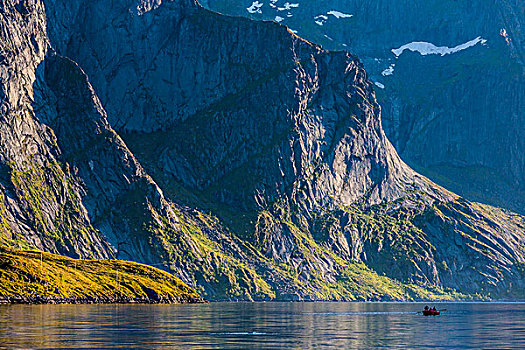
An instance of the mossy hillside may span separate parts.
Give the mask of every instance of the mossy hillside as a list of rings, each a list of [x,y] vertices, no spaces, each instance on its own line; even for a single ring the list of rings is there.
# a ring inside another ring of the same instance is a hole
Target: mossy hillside
[[[471,260],[466,268],[479,282],[479,293],[498,298],[510,298],[515,294],[516,284],[510,286],[507,280],[523,281],[523,272],[520,268],[525,261],[525,237],[523,233],[523,216],[486,205],[468,202],[461,199],[444,203],[438,203],[430,208],[414,219],[414,223],[424,230],[430,225],[435,225],[449,237],[450,243],[458,255]],[[450,266],[453,271],[458,263],[456,256],[443,257],[446,267]],[[454,223],[454,229],[447,228]]]
[[[354,228],[363,242],[363,246],[367,246],[368,253],[374,251],[381,252],[379,258],[375,259],[371,263],[374,269],[382,273],[393,274],[405,281],[412,281],[416,278],[424,283],[426,277],[420,273],[417,277],[410,274],[415,270],[419,270],[422,263],[426,264],[435,249],[428,241],[424,233],[411,222],[412,213],[400,211],[391,215],[385,213],[386,208],[375,206],[366,209],[358,205],[343,207],[342,212],[349,215],[351,222],[350,226]],[[406,267],[393,272],[391,261],[396,261],[396,265]]]
[[[163,298],[167,300],[200,300],[198,293],[171,274],[149,266],[121,260],[82,260],[36,251],[20,251],[0,246],[0,297],[17,296],[27,297],[36,296],[58,298],[111,297],[116,299],[124,297],[142,299]]]
[[[114,204],[108,206],[108,210],[97,217],[93,223],[96,226],[109,221],[115,226],[120,227],[126,234],[118,237],[118,257],[132,260],[139,256],[143,257],[142,261],[172,272],[196,288],[208,298],[227,300],[273,299],[275,295],[274,291],[255,269],[261,257],[256,250],[245,245],[241,241],[230,236],[214,217],[186,207],[180,207],[165,201],[158,202],[151,194],[152,184],[150,178],[146,176],[134,181],[130,189],[117,197]]]
[[[328,246],[333,246],[334,238],[340,235],[351,235],[352,245],[360,248],[353,252],[353,258],[361,259],[363,256],[368,266],[379,272],[408,283],[417,283],[443,285],[452,281],[459,282],[455,277],[457,265],[465,264],[470,259],[478,260],[477,267],[467,266],[471,271],[470,277],[479,282],[482,287],[478,292],[482,294],[503,295],[504,284],[495,287],[507,277],[518,273],[515,268],[508,268],[498,262],[503,258],[518,262],[523,261],[524,250],[520,246],[525,239],[520,232],[523,232],[523,217],[488,206],[470,203],[460,198],[456,198],[446,202],[435,201],[420,191],[408,191],[409,195],[393,202],[369,206],[359,202],[335,211],[322,212],[314,221],[313,233],[317,240]],[[518,252],[516,256],[500,255],[506,251]],[[490,273],[491,278],[485,278],[483,273]],[[504,242],[500,237],[505,237]]]
[[[493,220],[501,223],[512,229],[517,235],[521,232],[525,231],[525,216],[514,213],[508,210],[481,203],[473,203],[474,208],[483,211],[489,218]]]
[[[283,211],[281,206],[280,215],[275,215],[267,211],[261,213],[256,230],[263,250],[273,226],[286,227],[288,231],[293,237],[295,247],[289,261],[283,261],[279,266],[284,269],[288,266],[288,271],[299,288],[305,290],[311,299],[318,300],[423,300],[430,299],[441,300],[468,299],[472,297],[452,290],[446,290],[432,283],[401,281],[387,276],[383,273],[379,274],[373,269],[357,259],[350,259],[346,256],[336,254],[337,249],[326,240],[316,240],[309,227],[294,223],[303,221],[299,219],[293,219],[289,212]],[[329,277],[323,276],[322,271],[318,266],[322,265],[324,261],[331,261],[335,266],[336,274]],[[392,249],[393,253],[399,251],[400,256],[404,257],[402,252],[408,250],[407,246],[400,244],[400,248]],[[370,218],[367,225],[372,225]]]
[[[87,214],[81,203],[80,193],[82,189],[78,187],[78,183],[70,172],[69,163],[63,164],[56,161],[47,161],[42,165],[27,163],[23,169],[10,162],[10,181],[17,200],[31,222],[31,226],[35,229],[46,250],[74,257],[100,257],[106,255],[107,245],[93,240],[100,234],[91,225],[87,219]],[[22,238],[18,238],[13,234],[3,236],[5,244],[16,247],[27,246],[29,242],[21,242]],[[10,232],[9,226],[5,218],[5,194],[0,194],[0,212],[3,212],[1,225],[4,232]]]
[[[363,262],[374,274],[364,273],[373,282],[375,290],[380,290],[382,282],[376,276],[385,276],[397,282],[391,285],[386,295],[416,299],[424,299],[423,295],[447,295],[442,298],[511,298],[519,294],[519,283],[509,284],[505,280],[520,280],[520,267],[523,259],[523,217],[487,206],[474,204],[457,197],[446,202],[441,202],[420,191],[407,190],[407,195],[395,201],[378,205],[366,205],[366,198],[351,205],[334,210],[319,210],[310,212],[310,219],[305,218],[285,199],[280,200],[269,209],[260,214],[256,229],[258,245],[262,251],[268,251],[267,245],[275,231],[271,227],[280,227],[277,231],[282,232],[285,226],[292,239],[295,250],[286,264],[300,266],[307,279],[318,279],[312,285],[322,286],[331,298],[354,294],[351,288],[335,294],[326,286],[331,279],[317,273],[316,266],[321,266],[326,257],[332,257],[339,266]],[[343,269],[336,268],[338,285],[344,289]],[[293,263],[294,259],[309,261],[301,264]],[[403,292],[394,292],[399,285],[404,287]],[[360,280],[359,285],[366,286],[366,280]],[[458,293],[453,288],[461,289],[463,293]],[[504,252],[513,252],[512,256]]]
[[[438,286],[428,284],[404,283],[384,275],[380,275],[375,271],[366,266],[363,262],[351,261],[346,263],[336,282],[327,282],[320,280],[315,283],[319,286],[319,290],[327,291],[332,296],[328,299],[343,300],[352,300],[385,301],[392,300],[405,301],[428,300],[471,300],[483,298],[480,296],[473,296],[464,294],[451,289],[444,289]]]
[[[15,237],[13,233],[9,223],[7,220],[7,214],[8,216],[6,205],[6,195],[0,188],[0,244],[7,244],[14,241]]]
[[[366,253],[369,258],[375,253],[379,258],[373,261],[367,260],[367,265],[382,273],[409,283],[421,283],[425,285],[457,285],[460,290],[486,298],[507,298],[516,295],[514,287],[506,285],[506,279],[514,279],[521,274],[517,265],[523,261],[523,248],[519,248],[520,242],[525,241],[523,234],[523,218],[518,215],[511,215],[500,210],[490,210],[491,207],[470,203],[459,198],[446,202],[436,202],[428,206],[419,205],[405,206],[413,209],[396,209],[392,203],[366,208],[353,209],[352,219],[356,219],[359,232],[365,232],[363,236]],[[416,203],[421,193],[413,193],[411,197],[400,200]],[[517,252],[516,256],[505,255],[505,251]],[[501,263],[501,259],[507,259],[515,264]],[[472,285],[477,283],[478,287],[473,289]],[[505,238],[505,243],[501,240],[500,235]],[[504,223],[502,227],[495,223]],[[506,232],[513,232],[510,236]]]
[[[229,236],[224,236],[224,230],[220,225],[217,219],[194,210],[192,215],[183,209],[172,206],[178,221],[178,231],[163,218],[161,221],[152,222],[148,229],[159,238],[167,252],[165,260],[168,268],[177,268],[190,279],[200,293],[216,300],[237,300],[270,299],[275,298],[275,293],[272,288],[256,270],[256,262],[259,270],[262,257],[256,250]],[[213,240],[209,237],[222,235]],[[231,245],[230,240],[234,240],[235,246]]]

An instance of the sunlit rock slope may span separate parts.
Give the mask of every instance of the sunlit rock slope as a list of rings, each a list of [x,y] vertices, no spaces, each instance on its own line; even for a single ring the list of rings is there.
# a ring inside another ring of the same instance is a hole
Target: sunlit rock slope
[[[3,244],[21,247],[36,247],[70,256],[123,258],[151,264],[169,270],[211,299],[407,299],[464,297],[468,295],[523,298],[524,225],[522,216],[466,201],[414,172],[402,162],[384,134],[373,86],[359,60],[348,52],[329,52],[294,35],[283,26],[215,14],[190,1],[25,1],[2,1],[2,59],[0,69],[2,80],[1,203]]]

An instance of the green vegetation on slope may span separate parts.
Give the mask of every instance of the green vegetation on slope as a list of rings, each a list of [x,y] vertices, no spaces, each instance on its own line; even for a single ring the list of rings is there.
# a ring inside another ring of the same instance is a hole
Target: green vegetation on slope
[[[469,299],[476,297],[463,294],[450,289],[446,290],[424,281],[412,282],[408,279],[401,281],[377,272],[356,258],[350,258],[335,246],[335,236],[344,234],[339,231],[329,229],[325,232],[317,227],[308,227],[299,225],[293,222],[306,222],[300,219],[294,219],[289,208],[281,207],[275,211],[279,213],[274,215],[267,211],[261,212],[256,229],[261,248],[264,250],[267,243],[276,227],[292,236],[294,248],[288,262],[278,265],[283,269],[287,269],[298,287],[305,290],[312,299],[329,300],[446,300]],[[405,259],[404,264],[411,264],[410,258],[420,258],[418,252],[421,247],[412,245],[410,230],[404,231],[395,231],[401,228],[403,223],[397,222],[393,217],[374,218],[364,213],[358,213],[354,207],[353,217],[356,227],[367,228],[363,233],[375,232],[377,237],[364,237],[365,240],[380,239],[389,240],[384,245],[385,254],[389,255],[391,259]],[[335,273],[330,276],[324,275],[321,266],[329,264],[335,265]],[[326,225],[334,228],[335,221]],[[381,236],[381,234],[390,235],[390,238]],[[413,227],[413,234],[418,231]],[[326,213],[329,217],[334,213]]]
[[[42,242],[44,249],[55,253],[86,258],[101,256],[106,256],[104,250],[108,249],[104,243],[96,242],[98,232],[86,219],[86,214],[78,194],[81,190],[76,185],[68,163],[62,164],[56,161],[46,161],[45,164],[39,165],[31,163],[24,169],[18,169],[14,163],[9,163],[10,184],[18,203]],[[7,220],[6,197],[0,187],[0,243],[8,246],[26,249],[35,247],[33,243],[14,233]]]
[[[26,299],[30,301],[34,298],[42,298],[50,300],[76,302],[84,299],[108,302],[136,301],[147,302],[191,302],[202,301],[201,297],[194,290],[172,275],[156,268],[132,262],[117,260],[82,260],[36,251],[20,251],[0,246],[0,299],[5,299],[9,297]]]
[[[181,232],[175,230],[164,220],[161,225],[152,221],[149,228],[163,245],[167,252],[167,260],[170,266],[182,266],[185,274],[189,274],[193,283],[199,292],[206,294],[206,290],[213,290],[213,299],[238,299],[242,300],[263,299],[275,299],[275,293],[270,286],[255,269],[250,262],[254,259],[264,262],[264,258],[247,244],[243,244],[233,237],[224,235],[224,231],[216,218],[205,215],[200,212],[184,213],[176,207],[171,206],[177,218]],[[231,244],[230,239],[239,245],[237,247]],[[214,239],[209,238],[214,235],[219,236]]]

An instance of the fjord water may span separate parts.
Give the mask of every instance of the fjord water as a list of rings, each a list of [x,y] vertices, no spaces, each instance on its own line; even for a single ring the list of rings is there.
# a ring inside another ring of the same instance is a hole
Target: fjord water
[[[22,305],[0,306],[0,348],[61,349],[248,349],[376,349],[380,348],[397,349],[525,349],[525,303],[457,303],[437,304],[438,309],[447,309],[441,316],[425,317],[417,313],[424,305],[412,303],[234,303],[230,302],[186,305]]]

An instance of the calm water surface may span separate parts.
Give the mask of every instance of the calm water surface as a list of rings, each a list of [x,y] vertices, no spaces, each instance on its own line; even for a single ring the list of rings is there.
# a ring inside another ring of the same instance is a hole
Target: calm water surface
[[[0,305],[0,348],[53,349],[286,349],[430,349],[525,349],[525,303],[447,303],[437,304],[438,309],[447,309],[439,317],[425,317],[416,312],[422,308],[422,304],[404,303],[273,303],[215,303],[200,305],[24,305]]]

